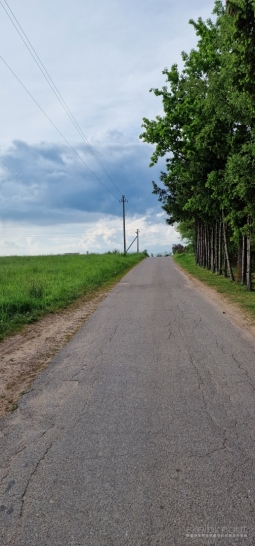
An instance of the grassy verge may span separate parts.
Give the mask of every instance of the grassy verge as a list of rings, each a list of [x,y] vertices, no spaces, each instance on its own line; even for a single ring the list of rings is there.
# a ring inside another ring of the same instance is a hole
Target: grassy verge
[[[246,287],[236,282],[231,283],[229,279],[215,274],[195,264],[195,259],[193,254],[184,253],[184,254],[175,255],[174,259],[176,263],[193,276],[209,286],[215,289],[232,303],[237,305],[253,319],[255,319],[255,292],[248,292]]]
[[[18,329],[25,324],[31,323],[47,313],[54,312],[62,308],[66,307],[76,299],[88,293],[93,294],[98,288],[106,286],[119,279],[126,272],[141,261],[145,257],[144,254],[131,254],[126,256],[115,254],[108,254],[100,255],[93,254],[89,255],[69,255],[22,257],[0,257],[0,339]]]

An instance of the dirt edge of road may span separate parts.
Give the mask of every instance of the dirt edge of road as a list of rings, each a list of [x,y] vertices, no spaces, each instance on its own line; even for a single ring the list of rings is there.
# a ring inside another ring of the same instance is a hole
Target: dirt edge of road
[[[106,287],[99,289],[91,295],[84,296],[62,311],[47,315],[35,323],[26,326],[17,334],[8,337],[0,343],[0,417],[17,408],[20,396],[29,389],[31,385],[40,372],[45,369],[55,356],[66,344],[96,309],[117,283],[121,280],[122,276]],[[175,262],[175,266],[184,277],[189,286],[198,290],[224,313],[238,327],[245,333],[252,336],[255,340],[255,321],[245,314],[238,306],[228,302],[225,298],[212,288],[207,286],[184,270]]]
[[[45,369],[52,360],[55,355],[60,351],[96,309],[100,303],[123,277],[123,275],[105,287],[99,289],[92,294],[84,296],[73,303],[67,308],[61,311],[47,315],[34,324],[24,326],[20,332],[4,339],[0,344],[0,417],[11,411],[17,409],[20,396],[29,389],[32,383],[41,371]]]
[[[229,302],[226,297],[219,293],[213,288],[208,286],[201,281],[194,277],[180,266],[180,265],[174,262],[175,266],[185,278],[190,288],[195,288],[199,291],[216,306],[220,309],[223,314],[226,314],[233,324],[242,330],[246,335],[252,336],[253,340],[255,339],[255,320],[250,316],[248,312],[243,311],[239,306]]]

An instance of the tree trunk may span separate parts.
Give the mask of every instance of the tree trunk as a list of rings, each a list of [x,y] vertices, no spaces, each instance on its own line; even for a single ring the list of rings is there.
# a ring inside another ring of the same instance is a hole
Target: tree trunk
[[[225,224],[223,211],[222,210],[223,226],[223,233],[225,252],[225,259],[227,263],[228,270],[230,279],[233,283],[234,279],[235,281],[231,266],[230,261],[228,245],[227,236],[226,224]]]
[[[196,244],[196,262],[198,265],[199,259],[199,221],[197,221],[197,227]]]
[[[202,225],[200,221],[199,232],[199,265],[202,266]]]
[[[199,265],[202,266],[203,264],[203,227],[201,221],[200,224],[200,250]]]
[[[242,241],[242,273],[241,280],[242,284],[245,284],[246,282],[247,261],[247,237],[245,236],[243,236]]]
[[[199,235],[198,232],[198,228],[199,224],[197,220],[195,223],[195,250],[194,248],[195,252],[195,263],[198,264],[198,243],[199,245],[198,240]]]
[[[215,224],[212,225],[211,236],[211,270],[213,274],[215,271]]]
[[[219,232],[218,241],[219,239],[218,248],[218,274],[221,275],[222,275],[222,225],[223,224],[219,223]]]
[[[247,290],[250,291],[252,290],[252,286],[251,267],[251,231],[249,227],[249,230],[247,238]],[[248,224],[250,224],[250,218],[247,219]]]
[[[206,267],[206,229],[204,223],[203,226],[203,267]]]
[[[215,233],[214,250],[214,272],[218,273],[218,252],[219,234],[219,224],[217,221],[215,224]]]
[[[239,237],[238,244],[238,248],[237,265],[237,280],[238,282],[242,282],[242,245],[242,239],[240,235]]]
[[[207,227],[205,224],[204,229],[204,267],[207,268]]]
[[[208,226],[208,267],[209,271],[211,269],[212,259],[211,252],[212,254],[212,239],[211,241],[212,233],[212,227],[210,226]]]
[[[208,245],[209,247],[208,242],[208,227],[206,224],[205,229],[205,266],[208,270]]]
[[[228,270],[227,259],[225,253],[225,248],[224,251],[224,276],[226,279],[228,275],[227,274]]]
[[[210,269],[211,255],[211,247],[210,232],[210,228],[211,227],[207,226],[207,267],[208,271]]]

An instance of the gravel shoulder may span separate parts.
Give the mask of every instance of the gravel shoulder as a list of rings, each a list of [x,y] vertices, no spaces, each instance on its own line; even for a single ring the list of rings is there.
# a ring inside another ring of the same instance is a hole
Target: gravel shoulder
[[[27,391],[40,372],[45,369],[52,360],[84,323],[95,310],[99,304],[111,291],[115,284],[106,289],[101,289],[92,295],[87,295],[79,299],[66,309],[60,312],[48,315],[37,322],[24,327],[20,332],[5,339],[0,345],[0,417],[15,409],[21,395]],[[236,306],[230,303],[215,290],[207,286],[192,276],[175,263],[174,267],[183,275],[190,287],[199,290],[202,294],[225,314],[227,314],[232,323],[254,338],[255,334],[255,322]]]
[[[24,392],[28,390],[34,380],[42,370],[44,370],[54,357],[65,345],[95,310],[99,304],[109,293],[116,283],[110,285],[110,287],[98,290],[91,295],[84,296],[62,311],[57,313],[52,313],[44,317],[37,322],[26,326],[17,334],[8,337],[0,343],[0,417],[12,410],[16,409],[20,397]]]
[[[239,306],[231,303],[227,299],[227,298],[217,292],[217,290],[208,286],[201,281],[197,279],[190,274],[186,271],[181,268],[176,262],[173,262],[176,268],[183,276],[190,287],[195,289],[199,291],[202,295],[216,307],[222,311],[222,313],[228,315],[229,320],[236,326],[249,336],[255,338],[255,321],[248,312],[243,311]]]

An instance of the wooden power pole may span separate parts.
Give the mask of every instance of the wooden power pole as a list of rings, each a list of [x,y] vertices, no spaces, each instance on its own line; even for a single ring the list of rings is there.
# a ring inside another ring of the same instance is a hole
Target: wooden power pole
[[[137,253],[139,253],[139,234],[140,230],[138,229],[136,230],[137,238]]]
[[[123,237],[124,251],[124,255],[126,255],[126,236],[125,219],[125,203],[127,203],[127,200],[126,200],[124,195],[122,195],[122,200],[121,198],[120,203],[122,203],[123,207]]]

